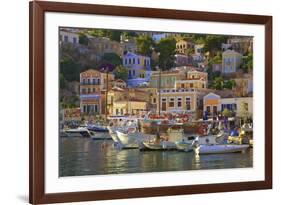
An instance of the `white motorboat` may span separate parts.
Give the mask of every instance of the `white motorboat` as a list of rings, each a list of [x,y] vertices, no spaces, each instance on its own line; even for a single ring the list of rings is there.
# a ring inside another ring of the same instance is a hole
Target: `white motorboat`
[[[116,130],[116,132],[118,140],[119,146],[122,148],[139,148],[139,146],[142,142],[152,140],[150,139],[154,137],[155,136],[151,135],[144,134],[140,132],[133,130],[135,131],[130,131],[130,130],[126,133],[127,132],[123,132],[120,130]]]
[[[93,137],[94,134],[92,133],[87,129],[82,127],[79,127],[75,129],[69,129],[64,131],[68,137]]]
[[[194,146],[194,148],[193,149],[196,155],[207,154],[218,154],[231,153],[242,152],[246,151],[249,147],[249,145],[235,145],[226,144],[222,145],[204,145]]]

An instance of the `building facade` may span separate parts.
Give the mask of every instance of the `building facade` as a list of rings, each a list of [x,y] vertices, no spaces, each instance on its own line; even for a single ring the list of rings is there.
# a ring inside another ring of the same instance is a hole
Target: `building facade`
[[[77,33],[65,30],[60,30],[59,33],[59,38],[60,42],[64,43],[79,44],[79,34],[77,34]]]
[[[185,73],[184,71],[176,70],[171,70],[169,71],[162,71],[161,74],[161,88],[173,88],[175,87],[175,83],[177,80],[181,80],[185,78]],[[156,88],[158,88],[159,84],[159,71],[154,71],[151,76],[150,83],[149,82],[149,87]]]
[[[123,65],[128,71],[128,78],[130,79],[143,78],[147,78],[150,73],[151,67],[150,57],[140,55],[130,52],[129,52],[123,56]]]
[[[157,110],[159,110],[159,105],[161,113],[173,112],[184,113],[194,113],[198,110],[199,106],[199,102],[201,94],[201,93],[194,89],[161,89],[160,94],[160,103],[158,103],[158,98],[157,101]]]
[[[187,54],[188,49],[194,49],[194,43],[183,40],[179,40],[178,42],[177,40],[176,47],[176,51],[177,53],[187,55]]]
[[[227,110],[234,112],[237,117],[241,117],[241,118],[245,117],[249,117],[251,118],[253,114],[253,98],[251,97],[238,97],[222,98],[218,95],[213,93],[210,93],[203,97],[203,108],[204,112],[207,112],[209,116],[217,116],[219,112],[221,112],[225,109],[229,109]]]
[[[231,73],[233,73],[237,71],[240,66],[242,62],[242,55],[239,53],[235,51],[231,50],[227,50],[222,53],[222,73],[226,74]]]
[[[112,41],[108,38],[102,37],[96,37],[88,36],[89,38],[89,46],[93,51],[96,54],[100,56],[102,56],[106,53],[114,53],[121,57],[123,54],[123,48],[120,43],[116,41]]]
[[[104,110],[102,106],[104,99],[103,95],[107,85],[107,79],[108,81],[108,90],[112,84],[111,82],[115,79],[113,74],[108,74],[92,69],[87,70],[87,71],[80,73],[80,108],[82,113],[91,114],[104,114]]]

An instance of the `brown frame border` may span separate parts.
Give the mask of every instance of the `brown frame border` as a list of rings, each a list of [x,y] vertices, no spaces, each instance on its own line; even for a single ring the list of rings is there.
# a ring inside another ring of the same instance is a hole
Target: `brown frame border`
[[[192,11],[146,8],[111,6],[87,4],[66,3],[58,2],[32,1],[29,5],[29,19],[30,27],[29,44],[30,48],[29,61],[30,61],[29,82],[30,101],[29,108],[29,132],[30,130],[29,142],[29,203],[36,204],[82,201],[145,197],[205,193],[265,189],[272,189],[272,16],[267,16],[223,13]],[[191,20],[218,22],[257,24],[265,26],[265,130],[265,181],[242,182],[214,184],[159,187],[97,191],[62,193],[46,194],[44,190],[44,96],[44,12],[59,12],[108,15],[138,17],[142,17]]]

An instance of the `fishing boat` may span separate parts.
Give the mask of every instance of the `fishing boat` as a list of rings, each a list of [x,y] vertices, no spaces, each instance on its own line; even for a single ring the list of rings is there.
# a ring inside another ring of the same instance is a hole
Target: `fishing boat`
[[[94,136],[93,132],[92,134],[88,129],[81,127],[80,127],[73,129],[69,129],[64,131],[67,136],[70,137],[89,137],[89,138]]]
[[[246,151],[249,147],[249,145],[234,145],[226,144],[224,145],[204,145],[194,146],[193,150],[196,155],[207,154],[218,154],[231,153],[242,152]]]

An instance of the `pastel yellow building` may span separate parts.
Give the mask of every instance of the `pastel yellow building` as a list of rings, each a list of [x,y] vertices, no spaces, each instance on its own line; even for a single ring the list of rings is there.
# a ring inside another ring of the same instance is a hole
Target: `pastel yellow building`
[[[178,89],[183,88],[200,89],[206,89],[207,87],[208,80],[208,76],[207,72],[202,72],[194,70],[192,71],[188,71],[186,75],[186,78],[181,80],[176,80],[175,84],[175,88]]]
[[[131,100],[129,101],[115,101],[113,104],[113,110],[111,114],[114,115],[126,115],[124,114],[134,115],[145,114],[147,111],[147,105],[148,103],[144,101],[136,100]]]
[[[178,42],[177,40],[176,47],[176,52],[182,54],[187,54],[188,49],[194,49],[194,43],[183,40],[179,40]]]
[[[198,101],[200,96],[199,92],[193,89],[161,89],[160,96],[160,101],[161,99],[160,105],[158,102],[157,105],[157,110],[159,110],[159,104],[162,113],[169,112],[181,112],[179,113],[186,112],[194,112],[197,110],[198,106]]]
[[[115,87],[108,92],[108,99],[107,110],[108,108],[109,115],[116,115],[118,112],[118,115],[131,114],[135,114],[140,112],[146,110],[149,103],[149,95],[144,91],[139,89],[129,88],[124,89]]]

